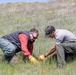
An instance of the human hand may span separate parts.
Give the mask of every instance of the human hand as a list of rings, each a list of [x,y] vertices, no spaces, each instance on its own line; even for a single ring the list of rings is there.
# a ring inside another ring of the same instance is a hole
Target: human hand
[[[31,54],[29,57],[29,61],[35,64],[39,62],[35,59],[37,58],[34,58]]]
[[[39,61],[43,61],[45,58],[45,56],[44,55],[40,55],[38,58]]]

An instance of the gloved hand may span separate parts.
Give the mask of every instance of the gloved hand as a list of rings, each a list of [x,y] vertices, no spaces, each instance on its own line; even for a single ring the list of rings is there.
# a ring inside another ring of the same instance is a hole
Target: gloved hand
[[[37,58],[34,58],[31,54],[29,57],[29,61],[35,64],[38,63],[36,59]]]
[[[43,61],[45,58],[45,56],[44,55],[40,55],[38,58],[39,61]]]

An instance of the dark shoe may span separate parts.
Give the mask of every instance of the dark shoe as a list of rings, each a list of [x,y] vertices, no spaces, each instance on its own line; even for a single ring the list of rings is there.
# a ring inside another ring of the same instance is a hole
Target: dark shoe
[[[9,63],[11,61],[12,57],[10,57],[12,56],[8,57],[4,55],[5,56],[0,57],[0,61],[5,62],[5,61]]]
[[[0,60],[1,62],[6,58],[4,56],[0,56]]]

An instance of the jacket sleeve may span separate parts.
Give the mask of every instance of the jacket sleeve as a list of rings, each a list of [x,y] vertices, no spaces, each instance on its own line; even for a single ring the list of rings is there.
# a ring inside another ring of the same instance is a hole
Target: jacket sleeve
[[[18,37],[20,41],[21,45],[21,49],[23,52],[25,56],[29,56],[32,52],[32,50],[31,47],[32,49],[32,45],[28,50],[27,46],[28,42],[28,37],[24,34],[19,34]],[[31,50],[30,50],[30,49],[31,49]]]

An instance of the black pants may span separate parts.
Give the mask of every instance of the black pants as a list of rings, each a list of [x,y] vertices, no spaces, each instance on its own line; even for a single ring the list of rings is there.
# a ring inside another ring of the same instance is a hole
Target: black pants
[[[74,43],[63,43],[56,45],[57,57],[57,59],[58,65],[62,65],[66,64],[65,57],[65,53],[74,53],[75,55],[76,51],[76,42],[72,42]]]

